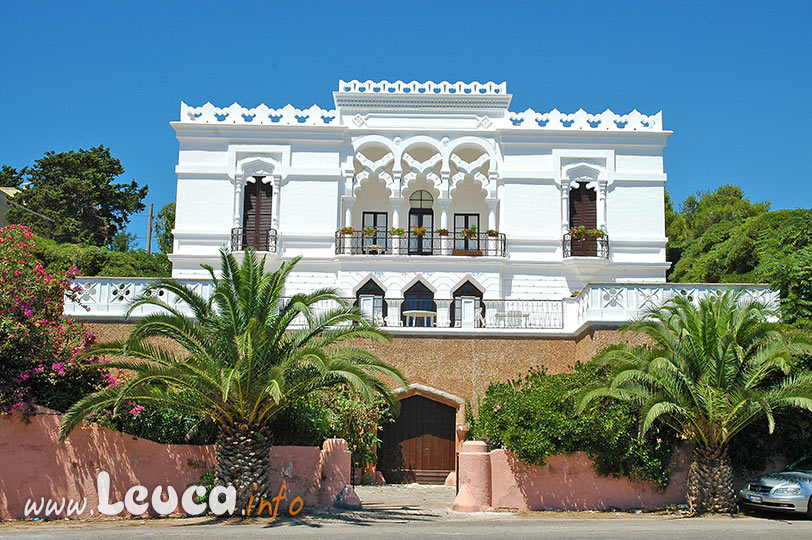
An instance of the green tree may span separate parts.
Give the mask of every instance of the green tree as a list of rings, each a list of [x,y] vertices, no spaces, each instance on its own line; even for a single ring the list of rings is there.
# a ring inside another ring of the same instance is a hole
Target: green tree
[[[752,217],[737,223],[723,222],[709,227],[704,234],[692,241],[684,250],[668,279],[680,282],[710,282],[767,283],[780,292],[782,307],[782,318],[786,323],[799,324],[812,319],[812,210],[798,209],[794,210],[779,210]]]
[[[610,385],[586,390],[579,403],[580,411],[596,399],[609,397],[635,405],[640,411],[640,434],[645,435],[657,421],[671,428],[693,445],[693,458],[688,477],[688,505],[693,513],[716,512],[736,512],[736,502],[728,449],[729,442],[757,419],[766,418],[770,431],[774,429],[776,411],[796,407],[812,410],[812,373],[796,372],[797,357],[812,352],[812,340],[808,334],[781,328],[770,320],[774,314],[759,302],[745,300],[740,290],[703,298],[697,305],[689,298],[678,297],[627,325],[625,329],[645,334],[654,344],[649,346],[616,345],[603,350],[596,356],[595,361],[613,368],[613,378]]]
[[[685,235],[687,240],[701,237],[712,225],[723,222],[736,222],[765,213],[769,210],[770,202],[751,203],[739,185],[721,185],[714,191],[699,191],[695,194],[688,197],[680,206],[680,213],[685,219]]]
[[[136,239],[136,235],[126,232],[120,232],[112,238],[109,247],[109,251],[121,253],[130,251]]]
[[[667,260],[672,263],[671,272],[675,272],[677,264],[689,249],[693,248],[696,241],[708,233],[715,237],[725,237],[740,224],[749,218],[762,215],[769,211],[770,202],[751,203],[739,185],[722,185],[714,191],[698,191],[683,201],[678,212],[674,210],[674,204],[667,192],[665,198],[665,211],[666,235],[669,239],[667,247]]]
[[[286,280],[299,259],[284,264],[274,273],[264,273],[265,258],[259,260],[253,251],[247,251],[241,264],[230,254],[221,252],[222,278],[207,266],[215,286],[211,301],[207,301],[185,285],[173,280],[157,280],[131,306],[153,305],[166,312],[145,317],[137,323],[125,341],[108,343],[92,348],[92,354],[116,357],[107,366],[131,371],[135,375],[123,385],[99,391],[80,400],[65,414],[59,435],[64,439],[89,413],[119,406],[125,401],[162,405],[214,421],[219,427],[216,450],[218,484],[236,487],[238,511],[246,509],[250,494],[268,497],[268,455],[273,435],[267,429],[269,422],[293,399],[326,387],[338,388],[345,382],[370,401],[376,393],[396,403],[380,375],[405,386],[401,373],[362,349],[347,343],[351,339],[366,338],[387,342],[388,336],[364,318],[358,309],[347,305],[331,288],[281,299]],[[150,293],[160,289],[173,292],[194,316],[188,319],[175,306]],[[168,338],[186,351],[181,356],[148,341],[156,337]],[[320,314],[316,309],[325,302],[337,306]],[[290,329],[295,319],[305,321],[305,329]]]
[[[46,234],[57,241],[83,243],[106,247],[128,222],[130,215],[145,208],[142,202],[149,188],[139,186],[134,180],[129,183],[116,183],[116,178],[125,172],[119,160],[113,157],[108,147],[98,146],[90,149],[57,153],[48,152],[25,171],[25,178],[32,186],[15,196],[14,202],[25,208],[13,207],[8,213],[7,219],[11,222],[24,223],[42,235]]]
[[[172,231],[175,225],[175,215],[176,203],[172,202],[163,206],[158,212],[155,224],[156,237],[160,251],[163,253],[171,253],[173,248],[173,242],[174,238]]]
[[[14,187],[19,188],[24,180],[26,169],[18,170],[8,165],[3,164],[0,170],[0,187]]]

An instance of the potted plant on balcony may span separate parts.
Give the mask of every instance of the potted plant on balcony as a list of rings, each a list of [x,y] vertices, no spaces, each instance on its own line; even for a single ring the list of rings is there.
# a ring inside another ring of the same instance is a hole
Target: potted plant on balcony
[[[499,234],[498,231],[491,229],[490,229],[486,231],[488,237],[494,238],[498,237]]]
[[[412,234],[415,236],[421,237],[427,233],[427,228],[422,226],[414,226],[412,229]]]
[[[449,232],[448,229],[442,228],[436,230],[437,234],[442,237],[446,237],[449,236]]]
[[[590,239],[595,239],[604,238],[605,234],[604,230],[596,229],[586,229],[585,225],[575,227],[571,227],[568,232],[572,240],[583,241]]]
[[[342,235],[352,235],[354,232],[354,228],[350,226],[346,226],[339,229],[339,233]]]
[[[368,226],[363,229],[364,236],[369,237],[373,237],[377,235],[379,231],[379,229],[373,226]]]
[[[463,229],[462,228],[461,235],[466,239],[470,239],[477,235],[477,229],[476,225],[471,225],[470,227]]]
[[[395,228],[391,228],[389,231],[389,235],[396,237],[401,237],[405,235],[405,231],[403,228],[397,227]]]

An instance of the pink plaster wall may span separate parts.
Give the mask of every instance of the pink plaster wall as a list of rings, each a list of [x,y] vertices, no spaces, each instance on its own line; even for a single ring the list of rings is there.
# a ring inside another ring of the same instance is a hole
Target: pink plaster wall
[[[544,466],[531,466],[521,462],[512,452],[503,449],[487,452],[485,443],[470,441],[463,444],[460,454],[460,488],[451,509],[467,512],[497,509],[520,511],[525,510],[603,510],[611,508],[638,508],[680,503],[685,502],[688,456],[687,452],[677,452],[672,463],[670,482],[665,491],[653,484],[636,483],[628,478],[616,478],[600,476],[587,455],[583,452],[548,457]]]
[[[121,501],[127,489],[138,484],[148,487],[150,494],[157,485],[174,487],[179,498],[189,483],[197,481],[202,473],[214,467],[214,446],[168,445],[137,438],[93,424],[86,423],[75,430],[65,442],[58,441],[58,430],[61,414],[43,409],[26,424],[17,414],[0,418],[0,520],[24,519],[24,504],[29,499],[73,499],[78,502],[87,497],[87,505],[81,519],[99,518],[96,479],[99,471],[108,471],[111,479],[111,500]],[[324,450],[314,447],[273,447],[270,454],[272,491],[275,496],[284,480],[289,500],[300,495],[307,506],[332,506],[336,496],[350,481],[350,455],[345,441],[332,439],[325,442]]]
[[[600,476],[595,470],[592,462],[585,453],[580,452],[570,455],[551,456],[544,466],[529,466],[523,463],[509,450],[490,451],[491,483],[491,506],[495,508],[525,510],[563,509],[568,510],[602,510],[610,508],[636,508],[685,502],[687,466],[684,456],[678,456],[672,468],[671,480],[667,488],[661,492],[656,485],[634,482],[627,478],[616,478]]]

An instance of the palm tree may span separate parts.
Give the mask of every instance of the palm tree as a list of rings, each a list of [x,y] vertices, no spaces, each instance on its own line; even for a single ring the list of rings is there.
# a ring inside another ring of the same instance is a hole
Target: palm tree
[[[730,440],[758,418],[766,418],[771,433],[775,427],[774,412],[780,408],[799,407],[812,410],[812,373],[791,373],[797,357],[812,352],[812,342],[809,335],[780,327],[775,321],[775,313],[761,302],[744,300],[741,290],[705,297],[696,305],[691,299],[679,296],[630,323],[624,329],[643,333],[652,344],[642,346],[616,345],[599,352],[594,361],[611,367],[612,379],[608,386],[584,390],[578,406],[580,411],[595,400],[608,397],[631,403],[640,408],[642,437],[657,421],[673,429],[693,446],[692,464],[689,469],[687,497],[690,511],[696,514],[707,512],[732,513],[737,508],[727,447]]]
[[[244,510],[251,495],[268,497],[268,458],[273,435],[266,428],[268,421],[288,404],[290,399],[322,388],[347,384],[369,400],[377,393],[397,405],[381,376],[401,385],[407,384],[399,371],[347,341],[365,337],[387,343],[390,337],[365,319],[358,309],[347,305],[331,288],[282,299],[285,282],[299,259],[284,263],[274,273],[264,273],[265,258],[259,260],[253,251],[246,251],[241,265],[233,255],[221,252],[222,278],[206,265],[214,283],[214,293],[208,301],[183,284],[169,279],[155,281],[133,303],[130,310],[147,305],[159,307],[164,313],[149,315],[138,321],[125,341],[110,342],[93,347],[85,355],[115,357],[107,366],[132,371],[134,376],[122,386],[104,389],[81,399],[65,413],[59,436],[64,439],[85,417],[93,412],[117,407],[128,400],[165,406],[216,422],[219,429],[216,444],[216,473],[218,485],[233,485],[237,492],[237,512]],[[156,296],[157,290],[171,291],[194,315],[186,317],[180,309]],[[170,339],[184,351],[181,355],[156,344],[154,338]],[[336,307],[324,310],[325,303]]]

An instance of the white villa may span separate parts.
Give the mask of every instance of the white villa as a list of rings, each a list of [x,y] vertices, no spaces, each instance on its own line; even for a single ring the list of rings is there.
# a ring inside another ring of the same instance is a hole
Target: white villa
[[[331,285],[396,337],[392,350],[376,349],[381,357],[399,365],[416,384],[403,397],[417,395],[448,410],[451,438],[458,441],[463,401],[483,392],[489,380],[513,377],[540,363],[560,370],[578,359],[587,359],[595,348],[619,340],[611,329],[678,293],[698,297],[725,286],[665,284],[664,184],[663,151],[672,132],[663,128],[662,114],[562,112],[511,111],[507,83],[381,82],[339,81],[333,108],[255,107],[180,104],[180,119],[171,123],[180,142],[172,275],[206,291],[211,287],[200,264],[218,265],[221,247],[238,253],[251,247],[266,255],[269,270],[297,255],[304,257],[289,280],[289,295]],[[122,323],[126,306],[148,279],[80,278],[85,307],[67,302],[66,314],[101,323]],[[401,459],[417,471],[449,471],[453,462],[418,463],[404,454]],[[748,294],[774,300],[776,295],[765,287],[749,286]],[[403,415],[444,415],[430,407],[422,409],[404,407]]]

